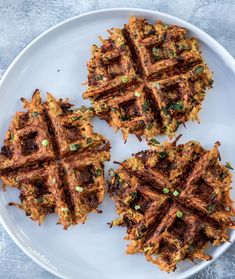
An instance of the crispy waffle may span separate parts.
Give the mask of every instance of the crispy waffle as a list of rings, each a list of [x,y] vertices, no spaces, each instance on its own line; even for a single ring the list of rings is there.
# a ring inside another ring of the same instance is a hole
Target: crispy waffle
[[[231,174],[228,169],[219,162],[220,158],[218,150],[218,141],[211,150],[205,150],[198,142],[192,141],[178,145],[167,142],[158,145],[154,139],[151,144],[155,145],[151,150],[139,152],[122,163],[116,171],[110,170],[111,179],[109,189],[120,218],[112,222],[112,225],[118,225],[127,227],[127,234],[126,239],[131,241],[127,249],[128,254],[143,252],[147,260],[157,265],[163,270],[168,272],[175,271],[177,262],[187,259],[193,260],[197,259],[209,261],[212,257],[204,252],[208,244],[217,245],[229,240],[228,228],[234,226],[232,219],[235,212],[229,194],[231,187]]]
[[[56,212],[59,217],[58,223],[62,224],[65,229],[73,224],[85,222],[87,214],[92,211],[100,212],[97,208],[103,198],[105,189],[104,172],[104,161],[109,160],[110,156],[109,152],[110,146],[108,141],[102,136],[93,132],[90,120],[93,114],[92,110],[82,107],[81,109],[71,110],[72,105],[66,100],[56,100],[49,92],[47,95],[47,101],[43,103],[40,96],[40,92],[36,89],[31,102],[22,99],[27,112],[17,112],[10,126],[0,154],[0,176],[4,184],[18,188],[21,192],[20,196],[21,204],[11,203],[9,205],[16,205],[25,211],[27,215],[41,224],[46,215]]]
[[[128,24],[122,29],[113,28],[109,31],[110,37],[106,40],[101,38],[102,46],[93,45],[91,59],[88,64],[88,88],[82,97],[91,99],[95,113],[101,118],[106,120],[115,130],[121,129],[125,141],[130,133],[134,133],[139,139],[141,135],[148,137],[163,133],[172,136],[180,124],[190,120],[199,120],[197,115],[205,96],[205,90],[212,86],[212,75],[202,57],[197,40],[186,37],[187,29],[173,25],[166,25],[160,22],[153,25],[149,24],[146,19],[142,18],[131,17]]]

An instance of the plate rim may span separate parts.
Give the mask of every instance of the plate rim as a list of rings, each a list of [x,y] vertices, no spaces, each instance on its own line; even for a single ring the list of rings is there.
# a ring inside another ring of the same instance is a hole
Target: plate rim
[[[137,8],[127,7],[121,7],[119,8],[108,8],[95,10],[83,13],[69,18],[58,23],[47,29],[40,34],[34,39],[25,47],[21,51],[13,60],[8,67],[2,76],[0,83],[0,92],[3,84],[8,75],[18,61],[28,50],[45,36],[54,31],[61,26],[84,17],[97,14],[103,13],[107,13],[116,11],[139,12],[148,13],[162,16],[174,21],[175,20],[179,22],[187,28],[188,30],[193,31],[198,34],[203,38],[203,41],[212,46],[212,49],[220,53],[220,55],[229,67],[235,74],[235,60],[231,54],[216,40],[206,32],[193,24],[187,21],[176,16],[161,12],[157,10]],[[28,257],[50,273],[60,278],[67,278],[36,257],[31,250],[27,250],[26,248],[15,235],[13,230],[10,229],[6,223],[0,211],[0,223],[6,231],[11,238],[16,244]],[[184,275],[179,274],[178,278],[182,279],[186,279],[204,269],[211,264],[221,256],[235,241],[234,239],[230,242],[224,243],[221,247],[221,249],[216,256],[211,260],[205,262],[194,269],[190,269],[186,271]]]

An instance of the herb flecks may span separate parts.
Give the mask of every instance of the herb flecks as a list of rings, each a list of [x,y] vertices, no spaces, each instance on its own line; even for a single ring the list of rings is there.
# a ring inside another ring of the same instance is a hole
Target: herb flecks
[[[135,92],[135,94],[134,94],[137,98],[141,96],[141,93],[139,92]]]
[[[230,162],[226,162],[226,165],[225,166],[227,169],[234,170],[234,169],[231,164]]]
[[[76,151],[80,148],[80,144],[70,144],[69,147],[70,151]]]
[[[152,129],[153,126],[153,122],[148,123],[146,126],[147,131],[148,130]]]
[[[175,110],[182,111],[184,109],[184,105],[182,103],[178,102],[179,103],[172,104],[169,106],[168,107],[169,110]]]
[[[74,117],[73,116],[71,120],[73,121],[76,121],[82,118],[80,117],[82,116],[75,116]]]
[[[168,194],[169,193],[169,189],[167,188],[163,188],[163,192],[164,194]]]
[[[127,115],[121,115],[120,117],[120,121],[123,122],[129,119],[125,116]]]
[[[100,169],[96,169],[95,171],[96,177],[101,176],[102,172],[102,170]]]
[[[200,65],[199,64],[196,68],[195,66],[194,72],[193,70],[194,74],[198,74],[203,72],[204,71],[204,67]]]
[[[137,192],[132,192],[131,195],[133,200],[136,199],[137,195]]]
[[[128,83],[128,81],[129,81],[127,76],[123,76],[122,78],[121,76],[121,81],[124,83]]]
[[[166,158],[168,155],[166,152],[163,151],[159,153],[159,157],[162,159]]]
[[[182,218],[183,216],[183,212],[182,211],[178,211],[177,210],[176,215],[178,218]]]
[[[173,194],[176,198],[177,197],[181,194],[176,190],[173,192]]]
[[[157,145],[161,143],[157,140],[153,138],[151,140],[150,138],[150,143],[154,145]]]
[[[93,141],[93,139],[89,137],[89,138],[86,139],[86,143],[89,144],[91,144]]]
[[[46,139],[42,140],[42,145],[45,147],[47,147],[49,143],[50,142]]]
[[[75,186],[77,187],[75,188],[77,192],[83,192],[84,188],[83,190],[83,187],[79,186]]]

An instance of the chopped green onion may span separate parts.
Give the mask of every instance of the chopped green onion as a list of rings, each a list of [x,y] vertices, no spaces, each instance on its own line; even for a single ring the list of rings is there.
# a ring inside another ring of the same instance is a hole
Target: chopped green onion
[[[175,197],[179,196],[180,193],[176,190],[173,192],[173,194]]]
[[[146,129],[149,130],[153,127],[153,123],[151,122],[146,125]]]
[[[127,76],[123,76],[121,79],[122,82],[124,83],[128,83],[128,77]]]
[[[163,192],[164,194],[168,194],[169,193],[169,189],[167,188],[163,188]]]
[[[135,94],[133,94],[137,97],[140,97],[141,95],[141,93],[139,92],[135,92]]]
[[[69,147],[70,151],[76,151],[80,148],[80,144],[70,144]]]
[[[72,121],[75,121],[80,119],[82,117],[80,116],[74,116],[73,118],[72,116]]]
[[[93,139],[91,138],[87,138],[86,141],[87,144],[91,144],[93,141]]]
[[[44,147],[48,146],[49,142],[47,139],[43,139],[45,140],[42,140],[42,144]]]
[[[100,169],[96,169],[95,174],[96,172],[96,176],[100,176],[102,172],[102,170]]]
[[[76,191],[81,192],[83,192],[83,187],[79,186],[76,186],[75,190],[76,188]]]
[[[176,215],[178,218],[182,218],[183,216],[183,212],[179,211],[178,212],[177,210]]]
[[[165,152],[160,152],[159,155],[160,158],[162,159],[168,156],[169,155]]]
[[[151,140],[150,138],[150,143],[155,144],[153,145],[157,145],[161,143],[157,140],[153,138]]]
[[[197,74],[198,74],[204,71],[204,67],[200,65],[199,65],[194,69],[194,73]]]
[[[111,111],[114,112],[116,112],[116,108],[111,107]]]
[[[171,105],[170,104],[169,109],[174,110],[179,110],[180,111],[184,109],[184,107],[182,103],[176,103]]]
[[[137,192],[133,192],[131,193],[132,199],[135,199],[137,196]]]
[[[138,204],[134,206],[135,210],[139,210],[141,208],[140,205],[138,205]]]
[[[232,166],[231,167],[231,163],[227,162],[226,163],[225,167],[231,170],[234,170]]]
[[[120,121],[124,122],[125,120],[126,122],[127,118],[125,115],[121,115],[120,117]]]
[[[120,182],[122,182],[122,180],[118,173],[115,173],[115,179],[116,179]]]

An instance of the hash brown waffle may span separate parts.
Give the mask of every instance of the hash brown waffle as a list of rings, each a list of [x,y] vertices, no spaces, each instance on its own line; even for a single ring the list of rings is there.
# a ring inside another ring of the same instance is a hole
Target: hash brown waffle
[[[41,224],[46,215],[54,212],[58,214],[59,218],[58,223],[62,224],[65,229],[74,224],[85,222],[87,214],[92,211],[100,212],[97,208],[103,198],[105,190],[104,171],[104,161],[109,160],[110,156],[109,150],[110,146],[109,142],[102,136],[93,132],[90,120],[93,113],[90,109],[83,108],[74,110],[71,109],[72,105],[66,100],[56,100],[49,92],[47,95],[47,101],[43,104],[39,90],[35,90],[31,102],[22,99],[27,112],[17,112],[10,126],[0,154],[0,177],[5,185],[9,185],[18,188],[21,192],[20,196],[21,204],[13,203],[9,205],[15,205],[24,210],[31,219],[36,220]]]
[[[125,141],[130,133],[134,133],[139,139],[142,135],[149,138],[155,135],[163,133],[172,136],[180,124],[190,120],[199,120],[197,115],[205,96],[205,90],[212,86],[212,75],[202,57],[196,39],[186,37],[187,29],[173,25],[166,25],[160,22],[153,25],[149,24],[145,18],[131,17],[128,24],[122,29],[113,28],[109,30],[110,36],[107,40],[101,38],[102,46],[92,45],[92,57],[88,64],[88,88],[82,97],[91,99],[93,103],[93,108],[95,112],[101,119],[105,119],[115,130],[121,129]]]
[[[175,271],[177,262],[187,259],[193,260],[197,259],[209,261],[212,257],[204,252],[210,241],[215,246],[229,240],[228,229],[235,226],[231,218],[235,212],[229,194],[231,187],[231,174],[228,169],[219,162],[220,156],[218,150],[218,141],[211,150],[207,151],[197,142],[193,141],[178,145],[167,142],[158,145],[153,139],[153,149],[140,152],[123,162],[115,172],[111,170],[111,179],[109,187],[109,191],[116,205],[116,210],[120,218],[112,222],[112,225],[119,225],[127,227],[127,234],[126,239],[131,241],[127,249],[128,254],[143,252],[147,260],[157,265],[163,270],[168,272]]]

